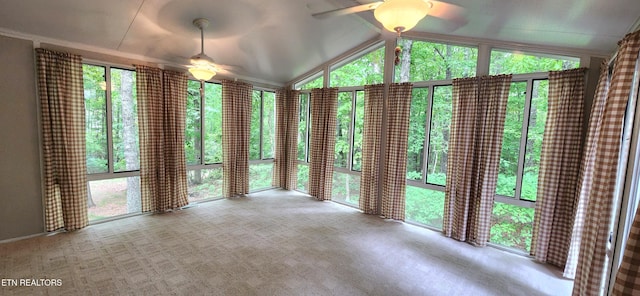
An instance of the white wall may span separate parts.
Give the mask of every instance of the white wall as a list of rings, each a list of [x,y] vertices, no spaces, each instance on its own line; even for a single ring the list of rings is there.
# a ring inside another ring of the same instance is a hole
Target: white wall
[[[41,233],[44,231],[43,222],[43,209],[41,180],[37,106],[33,42],[30,41],[0,36],[0,241],[8,239]]]

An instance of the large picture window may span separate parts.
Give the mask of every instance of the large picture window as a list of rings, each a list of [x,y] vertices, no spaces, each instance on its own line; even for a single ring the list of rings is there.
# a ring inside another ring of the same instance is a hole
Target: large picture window
[[[491,235],[490,242],[526,252],[530,251],[540,163],[540,156],[547,113],[548,91],[548,71],[575,68],[579,66],[578,58],[522,53],[516,53],[500,50],[493,50],[491,54],[490,69],[491,74],[512,73],[522,75],[514,75],[508,99],[495,201],[492,218]]]
[[[136,85],[136,75],[135,70],[116,68],[105,65],[83,64],[83,79],[85,103],[87,168],[88,178],[88,214],[91,221],[132,213],[137,213],[141,211],[139,172],[140,166]]]

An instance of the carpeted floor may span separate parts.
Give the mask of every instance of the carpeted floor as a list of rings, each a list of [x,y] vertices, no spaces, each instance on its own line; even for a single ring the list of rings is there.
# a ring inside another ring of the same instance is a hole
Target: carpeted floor
[[[305,295],[570,295],[572,282],[561,278],[558,271],[527,258],[489,247],[479,248],[444,237],[438,232],[362,214],[358,210],[331,202],[319,202],[301,193],[278,190],[271,190],[253,194],[243,199],[211,201],[181,211],[160,215],[142,215],[91,226],[76,232],[37,237],[0,245],[0,295]]]

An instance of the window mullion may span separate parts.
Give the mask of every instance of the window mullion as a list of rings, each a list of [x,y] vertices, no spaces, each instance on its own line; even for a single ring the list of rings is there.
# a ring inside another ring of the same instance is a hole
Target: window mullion
[[[264,128],[263,124],[264,100],[264,91],[260,91],[260,101],[259,122],[259,158],[260,160],[264,159],[263,150],[263,132]]]
[[[310,136],[311,132],[310,130],[311,124],[311,93],[307,93],[306,98],[307,102],[306,109],[307,109],[306,116],[306,130],[305,135],[306,139],[305,146],[305,159],[308,164],[310,162],[309,157]]]
[[[200,80],[200,150],[199,152],[200,156],[199,165],[205,165],[205,157],[204,153],[205,149],[205,131],[206,125],[205,120],[205,82]]]
[[[112,87],[111,74],[111,66],[105,66],[105,78],[107,86],[105,92],[106,100],[106,121],[107,129],[106,127],[107,137],[108,165],[108,173],[110,174],[114,173],[114,162],[113,139],[113,125],[112,95],[111,91]]]
[[[425,136],[423,146],[423,153],[422,176],[422,183],[425,184],[427,183],[427,172],[428,168],[427,168],[430,146],[430,133],[432,112],[434,88],[431,84],[428,88],[428,97],[427,108],[425,116],[426,117],[425,126]]]
[[[517,199],[521,199],[522,183],[523,176],[524,170],[524,166],[528,132],[528,127],[530,120],[530,114],[531,104],[533,89],[533,79],[529,78],[531,79],[527,79],[527,83],[525,97],[524,115],[521,133],[520,148],[518,160],[518,164],[516,178],[516,188],[514,196]]]
[[[349,129],[349,149],[347,161],[347,168],[352,171],[353,169],[353,163],[354,131],[355,127],[356,105],[356,91],[352,91],[351,94],[352,99],[351,102],[352,106],[351,111],[351,117]]]

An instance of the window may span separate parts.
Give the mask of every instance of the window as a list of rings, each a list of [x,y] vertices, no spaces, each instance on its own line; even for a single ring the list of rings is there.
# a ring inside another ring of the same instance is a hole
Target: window
[[[446,186],[447,159],[448,147],[450,134],[450,130],[452,111],[452,85],[445,86],[435,86],[433,92],[433,103],[430,121],[431,123],[429,135],[429,144],[426,182],[431,184]]]
[[[139,151],[136,83],[136,75],[134,70],[114,68],[110,66],[83,64],[83,79],[85,102],[87,169],[88,177],[88,212],[90,221],[131,213],[141,212],[139,170]]]
[[[431,84],[423,87],[414,87],[412,94],[407,152],[407,174],[406,205],[405,212],[407,221],[414,222],[436,228],[442,228],[444,208],[444,187],[446,179],[446,168],[450,121],[451,123],[451,85],[439,85]]]
[[[294,85],[294,89],[303,90],[309,90],[315,88],[322,88],[324,83],[323,71],[313,75],[308,78],[303,80],[299,82]]]
[[[310,130],[310,92],[302,92],[299,96],[300,109],[299,112],[298,139],[297,160],[298,160],[297,171],[297,190],[306,192],[308,187],[309,169],[309,159],[308,154]]]
[[[275,93],[271,91],[254,90],[252,98],[252,109],[250,139],[250,149],[249,153],[250,167],[250,190],[254,190],[268,188],[272,187],[273,158],[275,151]],[[260,160],[268,160],[266,163]]]
[[[490,75],[505,74],[519,74],[541,72],[570,69],[579,67],[579,59],[574,57],[545,55],[541,54],[524,53],[497,49],[491,50],[490,69]]]
[[[477,48],[429,42],[407,39],[403,39],[398,45],[402,50],[400,54],[400,62],[396,65],[394,82],[413,82],[437,80],[449,80],[455,78],[471,77],[476,76],[477,54]]]
[[[356,56],[356,58],[346,64],[339,64],[330,70],[330,87],[336,87],[365,86],[363,85],[382,83],[383,81],[384,63],[384,46],[380,46],[369,52],[365,52],[365,54],[361,56]]]
[[[357,205],[359,199],[360,175],[352,173],[361,170],[362,146],[362,138],[364,115],[364,90],[356,90],[354,91],[342,91],[338,93],[336,136],[334,168],[332,190],[332,200],[349,204]]]
[[[491,53],[490,74],[514,73],[514,75],[509,94],[500,163],[495,202],[493,211],[490,242],[527,252],[530,251],[540,163],[540,156],[547,113],[548,91],[547,71],[569,69],[579,67],[579,58],[515,52],[494,49]]]
[[[187,167],[188,201],[193,202],[222,197],[222,183],[223,179],[221,163],[222,159],[222,86],[216,83],[204,82],[189,80],[187,84],[187,98],[185,130],[185,152]]]

